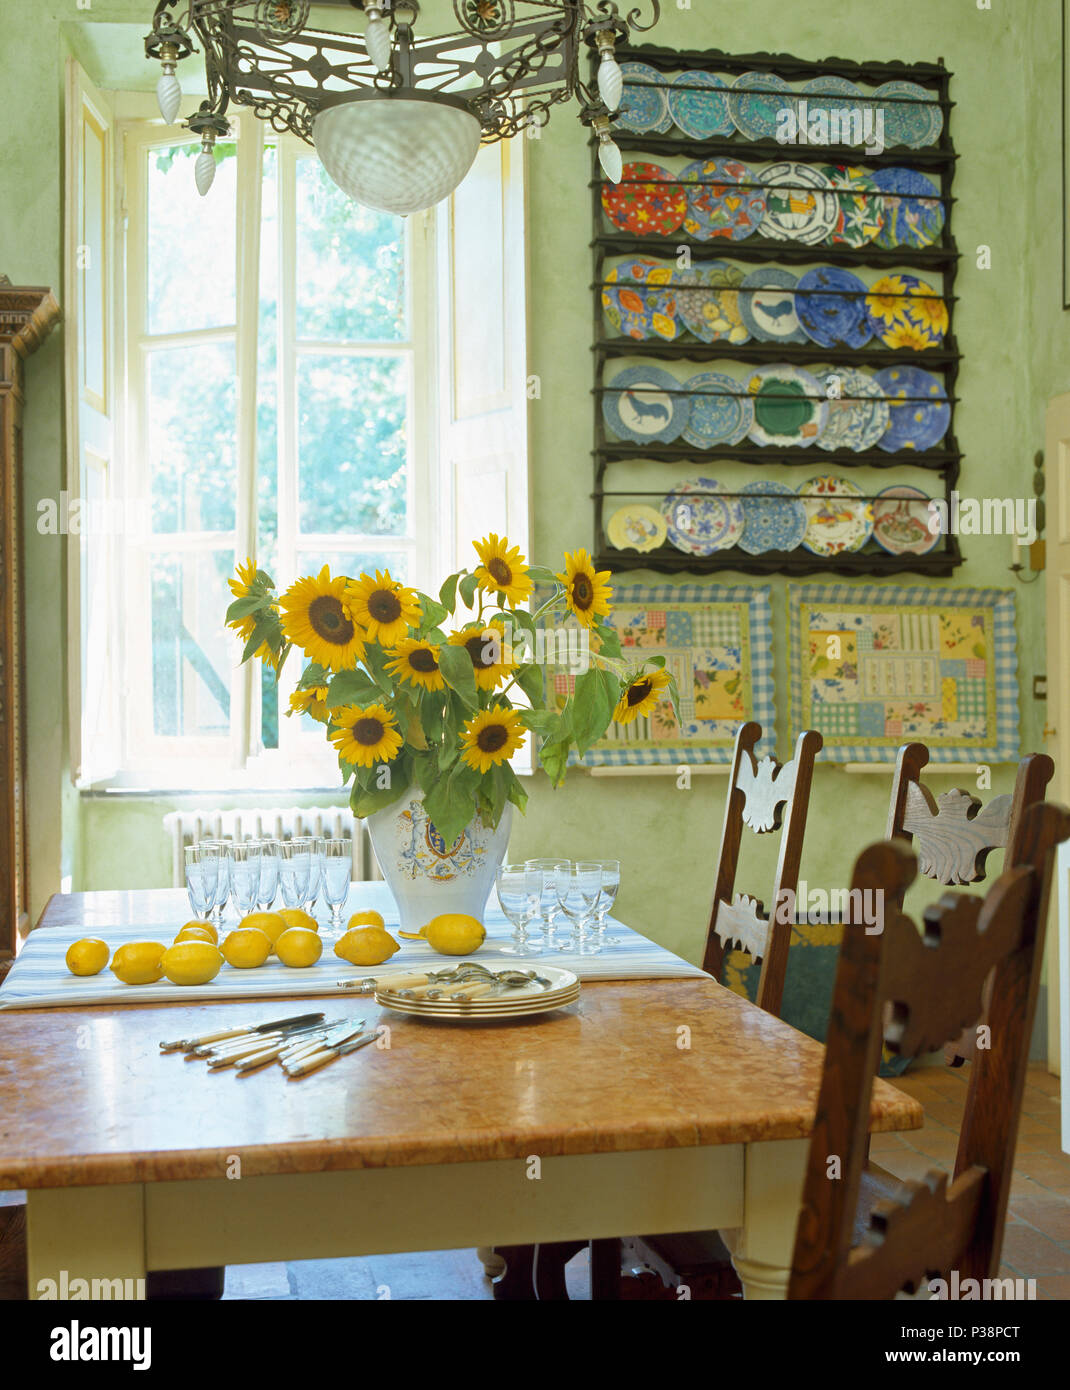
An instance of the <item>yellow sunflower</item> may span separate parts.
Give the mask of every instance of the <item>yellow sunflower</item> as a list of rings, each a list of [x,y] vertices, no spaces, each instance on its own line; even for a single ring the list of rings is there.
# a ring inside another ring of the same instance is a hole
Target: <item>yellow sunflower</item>
[[[920,351],[927,349],[932,343],[931,337],[922,329],[916,325],[903,322],[894,324],[890,329],[886,329],[881,336],[881,341],[893,349],[904,348]]]
[[[482,563],[475,570],[480,588],[486,591],[503,593],[509,602],[515,605],[526,601],[532,593],[533,583],[528,574],[528,567],[518,547],[510,548],[506,537],[499,538],[495,533],[490,533],[481,541],[472,543]]]
[[[596,572],[587,551],[582,549],[572,553],[565,553],[566,572],[557,574],[557,578],[565,585],[567,606],[583,624],[589,627],[594,626],[598,615],[609,615],[612,589],[604,582],[611,577],[609,571]]]
[[[642,674],[633,679],[624,690],[614,711],[613,718],[616,723],[625,724],[652,712],[659,702],[661,693],[668,686],[670,677],[664,670],[654,670]]]
[[[902,317],[903,296],[908,292],[900,276],[888,276],[878,282],[877,292],[867,295],[865,301],[866,307],[872,317],[884,323],[889,324]]]
[[[401,679],[427,690],[443,690],[445,683],[438,664],[437,648],[427,641],[420,639],[407,638],[398,643],[392,653],[393,659],[386,663],[386,669]]]
[[[462,758],[470,767],[483,774],[494,766],[506,762],[514,752],[524,744],[525,732],[518,716],[513,710],[495,707],[479,712],[465,723],[462,739]]]
[[[507,659],[503,620],[498,618],[483,626],[477,625],[449,635],[448,642],[452,645],[465,647],[472,661],[477,689],[492,691],[507,677],[513,667],[513,663]]]
[[[326,724],[329,718],[329,713],[326,702],[328,691],[328,686],[317,686],[295,691],[290,697],[288,715],[307,713],[318,722]]]
[[[250,596],[256,572],[256,564],[250,557],[236,566],[236,578],[229,578],[227,583],[236,599]],[[246,643],[254,630],[257,620],[253,614],[230,621],[227,625],[238,633],[242,642]],[[278,655],[274,652],[268,642],[264,640],[253,655],[269,663],[275,669]],[[271,610],[277,614],[278,608],[274,604]]]
[[[419,600],[414,590],[405,587],[385,572],[376,571],[375,579],[363,573],[358,580],[349,584],[345,591],[345,598],[350,607],[354,619],[366,629],[368,638],[388,647],[394,646],[404,638],[410,628],[418,624],[420,616]]]
[[[332,720],[336,726],[328,736],[344,761],[365,767],[371,767],[378,763],[391,762],[397,756],[403,741],[393,716],[381,703],[366,707],[345,706],[332,711]]]
[[[946,334],[948,327],[948,312],[944,299],[934,294],[923,294],[915,293],[911,298],[910,302],[913,315],[922,327],[929,330],[931,334],[942,337]]]
[[[343,597],[347,581],[344,575],[331,579],[329,568],[325,564],[318,577],[301,577],[281,596],[280,603],[283,610],[282,629],[286,636],[305,652],[309,659],[336,672],[343,669],[353,669],[364,654],[366,633],[356,624]]]

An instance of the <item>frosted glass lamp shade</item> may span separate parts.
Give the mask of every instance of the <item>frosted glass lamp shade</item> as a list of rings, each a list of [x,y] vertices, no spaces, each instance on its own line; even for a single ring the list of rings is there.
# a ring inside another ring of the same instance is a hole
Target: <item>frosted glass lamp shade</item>
[[[347,195],[368,208],[398,214],[411,214],[433,206],[453,191],[469,171],[479,150],[481,130],[479,121],[460,100],[409,94],[396,97],[373,93],[329,106],[318,115],[313,126],[314,145],[328,175]]]

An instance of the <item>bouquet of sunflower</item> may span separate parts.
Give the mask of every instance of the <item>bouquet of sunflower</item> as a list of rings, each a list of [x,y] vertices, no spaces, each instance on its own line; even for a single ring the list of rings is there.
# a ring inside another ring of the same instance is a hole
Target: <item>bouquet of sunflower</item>
[[[428,815],[449,844],[479,812],[487,826],[497,826],[507,800],[523,810],[528,796],[508,763],[530,732],[538,739],[538,760],[556,787],[564,781],[570,751],[582,756],[615,720],[625,724],[667,701],[679,721],[677,688],[660,655],[628,667],[611,623],[609,572],[597,572],[585,549],[566,555],[562,573],[527,564],[517,547],[493,533],[473,544],[479,563],[446,578],[436,599],[398,582],[387,571],[350,577],[329,573],[301,577],[279,595],[271,577],[247,560],[228,583],[235,597],[225,617],[244,642],[242,660],[261,659],[278,675],[294,646],[307,659],[288,711],[322,723],[336,751],[354,815],[362,818],[400,799],[412,785],[420,788]],[[569,624],[583,639],[590,660],[565,697],[550,694],[538,637],[554,624]],[[531,612],[536,587],[549,595]],[[456,615],[460,604],[475,616],[468,622]]]

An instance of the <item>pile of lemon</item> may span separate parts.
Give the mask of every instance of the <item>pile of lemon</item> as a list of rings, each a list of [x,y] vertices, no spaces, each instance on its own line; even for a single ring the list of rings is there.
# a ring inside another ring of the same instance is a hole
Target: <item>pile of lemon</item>
[[[322,956],[323,945],[316,920],[300,909],[283,908],[276,912],[257,912],[245,916],[220,944],[217,931],[210,923],[195,921],[182,926],[170,946],[156,940],[125,943],[111,955],[109,946],[100,938],[84,938],[72,944],[65,956],[70,973],[80,976],[97,975],[108,965],[119,981],[129,985],[152,984],[164,978],[176,985],[203,985],[216,977],[224,963],[239,970],[262,967],[273,955],[286,967],[304,968],[315,964]],[[361,911],[350,917],[345,934],[334,945],[334,955],[355,966],[373,966],[385,962],[401,947],[385,928],[383,917],[376,911]],[[469,916],[450,914],[434,918],[417,934],[398,932],[403,937],[426,940],[439,954],[462,955],[478,950],[487,933],[481,923]]]

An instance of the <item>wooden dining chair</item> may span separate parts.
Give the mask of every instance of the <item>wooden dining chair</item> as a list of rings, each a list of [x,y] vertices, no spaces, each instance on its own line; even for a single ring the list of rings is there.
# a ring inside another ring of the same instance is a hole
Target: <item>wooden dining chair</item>
[[[993,850],[1004,848],[1004,869],[1018,862],[1025,809],[1045,798],[1046,787],[1054,775],[1054,762],[1045,754],[1028,754],[1019,764],[1013,793],[996,796],[985,805],[968,791],[953,788],[935,797],[920,779],[921,770],[929,763],[929,751],[922,743],[909,743],[899,749],[894,773],[886,836],[915,845],[920,873],[944,885],[966,884],[985,880],[987,858]],[[983,1011],[943,1050],[948,1065],[958,1066],[975,1055],[978,1023],[984,1021],[991,995],[991,981],[982,994]]]
[[[916,1293],[923,1280],[997,1278],[1032,1026],[1043,959],[1043,943],[1056,845],[1070,837],[1070,810],[1041,802],[1025,809],[1017,829],[1016,862],[1006,867],[985,897],[950,892],[924,913],[924,933],[901,911],[903,895],[916,875],[917,856],[897,839],[866,848],[856,863],[851,891],[883,895],[884,929],[878,934],[847,922],[840,952],[824,1062],[789,1285],[790,1299],[892,1299],[898,1292]],[[989,1015],[992,1046],[978,1049],[971,1074],[952,1180],[935,1170],[921,1182],[901,1182],[867,1160],[870,1099],[882,1044],[905,1058],[929,1053],[957,1035],[965,1020],[979,1016],[982,989],[991,972],[994,978]]]

